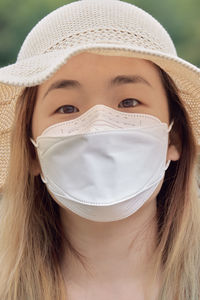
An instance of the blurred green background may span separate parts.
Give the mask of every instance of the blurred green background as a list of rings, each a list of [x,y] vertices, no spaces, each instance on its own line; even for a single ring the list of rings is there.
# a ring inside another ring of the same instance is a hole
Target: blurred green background
[[[171,36],[175,44],[179,56],[200,67],[200,55],[199,51],[200,45],[200,0],[170,0],[164,1],[160,0],[124,0],[124,2],[128,2],[137,5],[150,13],[165,27]],[[75,2],[72,0],[56,0],[40,0],[0,0],[0,66],[4,66],[15,62],[22,43],[28,33],[37,22],[47,14],[58,7],[68,3]]]

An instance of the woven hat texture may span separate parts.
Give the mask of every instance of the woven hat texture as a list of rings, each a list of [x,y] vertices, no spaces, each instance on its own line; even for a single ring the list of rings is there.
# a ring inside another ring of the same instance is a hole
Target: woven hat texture
[[[117,0],[81,0],[63,6],[55,10],[39,21],[27,36],[19,52],[16,63],[0,68],[0,189],[5,181],[9,159],[10,147],[10,134],[13,122],[16,100],[25,87],[39,85],[53,75],[72,56],[84,51],[88,51],[93,53],[107,55],[113,55],[142,58],[150,60],[158,65],[168,73],[174,81],[178,88],[184,104],[190,116],[197,141],[200,145],[200,69],[188,62],[178,57],[173,43],[169,35],[162,25],[149,14],[141,9],[131,4]]]

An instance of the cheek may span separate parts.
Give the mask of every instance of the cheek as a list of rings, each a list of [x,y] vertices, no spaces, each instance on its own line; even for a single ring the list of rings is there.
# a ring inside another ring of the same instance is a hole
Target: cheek
[[[156,102],[154,104],[154,111],[155,111],[158,118],[163,122],[169,124],[169,114],[168,101],[165,95],[163,94],[161,94],[158,98]]]
[[[48,127],[47,123],[46,125],[47,119],[43,111],[41,106],[36,104],[33,114],[32,119],[32,125],[31,123],[33,139],[36,139],[42,133],[44,129]]]
[[[41,126],[40,121],[41,119],[39,115],[38,116],[37,108],[35,108],[32,119],[32,125],[31,123],[32,131],[33,139],[35,140],[37,137],[38,136],[40,135],[40,128]]]

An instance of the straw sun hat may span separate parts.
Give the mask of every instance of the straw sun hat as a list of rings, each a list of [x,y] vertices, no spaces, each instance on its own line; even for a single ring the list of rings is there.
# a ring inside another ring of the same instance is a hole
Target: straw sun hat
[[[181,97],[190,116],[198,144],[200,144],[200,69],[178,57],[173,43],[170,37],[166,31],[152,16],[133,5],[117,0],[81,0],[64,6],[57,9],[42,19],[31,31],[26,38],[19,52],[16,63],[0,68],[0,188],[2,187],[6,176],[10,150],[9,145],[10,133],[13,121],[16,99],[25,87],[39,85],[53,75],[71,56],[87,50],[98,54],[113,55],[142,58],[150,60],[157,64],[169,74],[174,81],[180,91]]]

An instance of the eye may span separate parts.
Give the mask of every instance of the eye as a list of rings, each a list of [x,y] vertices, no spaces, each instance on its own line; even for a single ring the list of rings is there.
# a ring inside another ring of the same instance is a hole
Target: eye
[[[70,113],[79,112],[79,109],[72,105],[64,105],[60,107],[56,110],[56,113],[66,114]]]
[[[134,107],[139,104],[142,103],[138,100],[133,98],[128,98],[126,99],[125,99],[119,103],[118,107],[122,108],[125,107]]]

